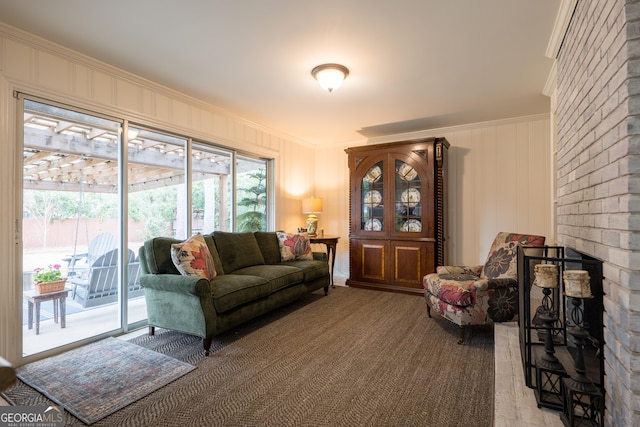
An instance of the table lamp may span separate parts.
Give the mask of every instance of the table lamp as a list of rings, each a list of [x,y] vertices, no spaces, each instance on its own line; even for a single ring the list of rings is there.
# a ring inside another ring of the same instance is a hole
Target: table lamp
[[[302,210],[304,214],[309,214],[306,223],[307,229],[309,236],[314,237],[317,235],[318,223],[317,216],[314,214],[322,213],[322,198],[310,197],[302,201]]]

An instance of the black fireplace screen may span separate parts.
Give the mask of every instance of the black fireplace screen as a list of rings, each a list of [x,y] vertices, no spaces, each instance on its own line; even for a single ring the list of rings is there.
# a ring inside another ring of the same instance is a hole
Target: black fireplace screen
[[[553,264],[557,266],[557,286],[548,292],[551,302],[547,299],[545,303],[550,304],[558,319],[551,328],[555,350],[555,354],[569,375],[574,375],[576,347],[571,334],[567,334],[567,329],[572,327],[572,316],[573,304],[569,304],[569,299],[565,294],[565,285],[562,279],[564,270],[583,270],[588,272],[592,298],[581,299],[582,316],[580,325],[589,333],[583,348],[586,375],[601,392],[604,397],[604,351],[603,318],[604,309],[603,300],[603,276],[602,261],[572,249],[555,246],[548,246],[537,248],[524,246],[518,249],[519,315],[519,334],[522,360],[526,386],[536,389],[536,360],[543,356],[546,329],[538,317],[544,309],[543,298],[543,289],[536,285],[534,273],[536,264]]]

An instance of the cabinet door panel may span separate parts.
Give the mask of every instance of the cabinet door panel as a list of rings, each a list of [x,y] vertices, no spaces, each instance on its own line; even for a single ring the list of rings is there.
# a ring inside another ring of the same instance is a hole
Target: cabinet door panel
[[[393,252],[393,260],[395,260],[393,271],[393,283],[398,286],[420,289],[422,289],[422,277],[435,269],[433,260],[434,243],[428,242],[421,242],[401,241],[399,242],[391,242],[391,249]]]
[[[373,242],[362,243],[361,255],[362,259],[361,263],[362,267],[361,278],[385,280],[385,257],[386,247],[385,243]]]
[[[374,283],[384,283],[386,279],[385,275],[388,271],[387,265],[388,241],[364,240],[351,240],[351,279],[358,281],[364,281]]]

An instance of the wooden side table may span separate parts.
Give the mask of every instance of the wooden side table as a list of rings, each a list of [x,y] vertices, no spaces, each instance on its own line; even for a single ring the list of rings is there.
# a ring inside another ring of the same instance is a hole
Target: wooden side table
[[[57,323],[59,318],[60,320],[61,329],[66,327],[66,299],[71,289],[65,288],[65,289],[58,291],[39,294],[35,290],[23,291],[23,297],[28,301],[28,329],[33,329],[34,305],[35,307],[35,330],[37,336],[39,334],[40,312],[41,303],[45,301],[53,300],[54,316],[54,322]]]
[[[336,249],[339,238],[338,236],[316,236],[314,237],[309,237],[310,243],[323,244],[326,246],[328,261],[330,265],[330,276],[331,286],[335,288],[333,276],[334,272],[334,268],[336,253]]]

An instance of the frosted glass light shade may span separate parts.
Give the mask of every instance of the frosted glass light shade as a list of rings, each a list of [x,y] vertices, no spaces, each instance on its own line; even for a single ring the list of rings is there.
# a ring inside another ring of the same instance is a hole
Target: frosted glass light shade
[[[311,73],[321,87],[330,92],[338,88],[349,74],[349,70],[345,67],[339,64],[323,64],[314,68]]]

